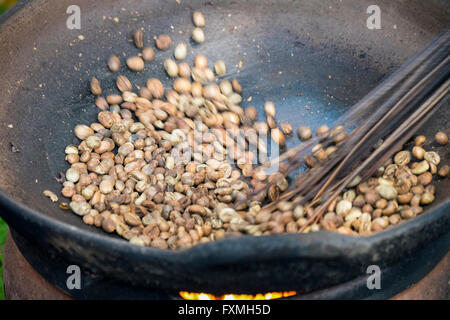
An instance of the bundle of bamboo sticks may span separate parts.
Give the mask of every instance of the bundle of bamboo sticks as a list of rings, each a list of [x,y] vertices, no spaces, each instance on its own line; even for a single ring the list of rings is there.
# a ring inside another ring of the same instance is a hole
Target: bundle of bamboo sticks
[[[448,107],[447,95],[450,85],[450,30],[446,30],[393,74],[374,89],[337,121],[336,126],[346,135],[345,139],[337,144],[338,150],[326,161],[298,176],[288,190],[281,194],[278,200],[268,204],[262,208],[271,211],[275,210],[279,201],[288,200],[298,204],[314,206],[314,213],[300,231],[304,230],[310,224],[317,223],[330,204],[357,175],[363,179],[370,176],[408,140],[440,106]],[[305,156],[311,155],[314,146],[320,143],[325,148],[333,143],[333,137],[329,136],[325,139],[315,138],[283,153],[264,168],[276,168],[285,177],[303,165]],[[278,181],[273,181],[264,188],[268,189]]]

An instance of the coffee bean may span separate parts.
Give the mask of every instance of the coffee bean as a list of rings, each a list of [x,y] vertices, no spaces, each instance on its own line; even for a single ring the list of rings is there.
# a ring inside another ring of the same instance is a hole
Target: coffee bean
[[[163,35],[160,35],[156,38],[155,43],[156,47],[160,50],[166,50],[170,48],[172,41],[169,35],[165,34],[161,34]]]

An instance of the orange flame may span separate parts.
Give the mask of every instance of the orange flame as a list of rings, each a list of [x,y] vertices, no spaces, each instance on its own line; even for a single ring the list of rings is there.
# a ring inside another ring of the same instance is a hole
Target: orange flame
[[[228,294],[220,296],[216,296],[211,294],[203,293],[195,293],[184,291],[180,291],[179,293],[182,298],[186,300],[270,300],[283,298],[293,296],[297,294],[296,291],[282,292],[271,292],[269,293],[252,295],[248,294]]]

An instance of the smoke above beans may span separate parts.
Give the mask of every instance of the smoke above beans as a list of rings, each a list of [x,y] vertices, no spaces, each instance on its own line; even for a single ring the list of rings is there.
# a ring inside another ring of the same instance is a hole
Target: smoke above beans
[[[309,140],[315,135],[309,127],[303,125],[295,130],[289,122],[278,123],[275,103],[267,100],[264,105],[265,121],[258,121],[258,112],[254,106],[241,107],[245,90],[236,78],[230,80],[224,79],[227,69],[225,60],[211,61],[203,54],[195,55],[193,66],[186,63],[189,39],[185,42],[173,43],[170,35],[162,34],[154,38],[155,51],[140,29],[132,33],[133,44],[141,52],[122,61],[113,52],[105,62],[114,77],[118,92],[104,96],[105,89],[97,78],[90,79],[90,92],[96,96],[95,103],[99,110],[96,123],[76,125],[74,133],[81,143],[65,147],[66,161],[71,165],[65,174],[61,194],[71,201],[59,203],[60,209],[69,210],[82,217],[84,223],[101,228],[107,233],[116,233],[133,244],[168,249],[187,248],[194,245],[232,236],[306,232],[314,232],[323,229],[348,234],[371,234],[421,214],[424,206],[434,201],[435,189],[431,184],[434,174],[447,179],[449,172],[448,165],[440,166],[439,153],[424,149],[425,137],[417,137],[412,150],[403,150],[382,166],[374,176],[364,181],[356,177],[345,191],[329,205],[328,212],[316,223],[309,225],[308,221],[319,202],[302,205],[280,199],[293,180],[282,173],[283,162],[277,160],[286,150],[286,139],[298,139],[299,143]],[[319,142],[303,160],[307,169],[325,163],[346,139],[347,135],[343,127],[330,128],[322,124],[315,133]],[[170,51],[174,56],[164,60],[163,67],[168,77],[172,79],[172,88],[165,88],[160,80],[150,75],[145,84],[135,84],[119,72],[124,67],[136,72],[143,72],[145,65],[154,61],[160,51]],[[207,24],[202,13],[197,11],[192,14],[193,26],[190,35],[197,46],[207,40],[204,30]],[[434,138],[439,145],[447,145],[448,136],[440,130]],[[46,189],[43,194],[56,203],[59,197]],[[275,203],[275,208],[271,210],[264,209],[268,203]]]

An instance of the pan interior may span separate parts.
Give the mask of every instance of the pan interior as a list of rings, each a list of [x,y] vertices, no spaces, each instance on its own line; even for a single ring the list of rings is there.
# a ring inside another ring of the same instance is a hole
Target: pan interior
[[[60,196],[60,186],[54,178],[69,167],[64,160],[64,147],[77,141],[73,134],[75,124],[89,124],[95,121],[98,110],[88,89],[89,79],[94,75],[100,80],[105,94],[116,92],[114,83],[115,75],[108,71],[105,61],[111,53],[122,58],[139,53],[130,41],[132,31],[143,27],[145,43],[154,47],[153,36],[163,33],[169,33],[174,43],[189,42],[187,62],[191,64],[196,54],[205,54],[211,63],[220,59],[225,61],[228,71],[226,78],[236,77],[243,86],[244,106],[255,105],[262,120],[264,100],[275,101],[278,122],[289,121],[293,126],[308,125],[315,129],[322,124],[332,125],[334,121],[385,77],[391,73],[448,25],[450,15],[444,1],[432,1],[433,5],[419,1],[378,1],[382,11],[382,30],[369,30],[366,25],[368,1],[224,1],[216,2],[194,1],[152,1],[151,5],[146,1],[78,1],[81,11],[81,30],[71,30],[66,27],[68,1],[48,1],[40,0],[14,14],[0,28],[0,67],[2,71],[0,99],[0,173],[0,189],[18,201],[50,217],[93,232],[103,232],[95,228],[84,225],[81,220],[70,212],[64,212],[42,195],[43,190],[52,190]],[[120,73],[125,75],[137,86],[144,86],[147,78],[154,77],[162,80],[167,89],[170,83],[161,63],[173,53],[157,51],[154,62],[146,64],[144,72],[132,73],[123,65]],[[190,13],[200,9],[206,17],[206,43],[197,46],[189,39],[193,27]],[[431,120],[432,128],[445,126],[450,114],[447,107]],[[299,141],[294,137],[287,141],[288,148],[296,145]],[[11,152],[13,144],[21,152]],[[434,132],[428,125],[429,135]]]

